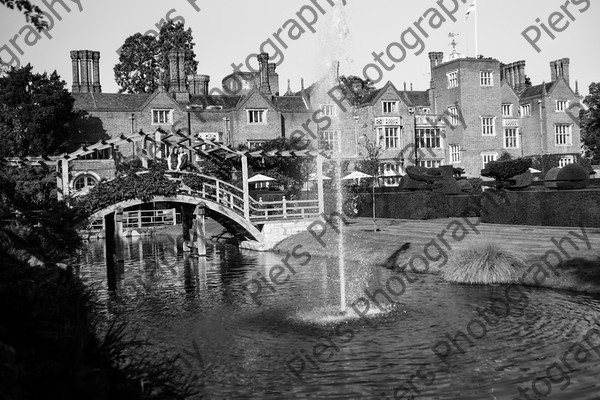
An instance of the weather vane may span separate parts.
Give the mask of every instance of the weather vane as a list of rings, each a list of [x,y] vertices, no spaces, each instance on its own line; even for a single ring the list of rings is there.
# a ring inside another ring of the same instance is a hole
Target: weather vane
[[[456,37],[461,35],[453,32],[450,32],[448,36],[451,38],[452,38],[452,42],[449,44],[452,46],[453,50],[451,54],[451,58],[453,58],[457,56],[458,54],[456,50],[457,45],[460,44],[456,41]]]

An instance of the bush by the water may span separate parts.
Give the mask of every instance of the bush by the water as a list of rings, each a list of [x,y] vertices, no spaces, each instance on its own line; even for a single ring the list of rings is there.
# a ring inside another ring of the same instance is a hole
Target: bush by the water
[[[522,274],[526,266],[524,257],[508,251],[496,243],[489,240],[479,238],[463,243],[451,253],[447,264],[442,270],[441,275],[447,281],[455,283],[470,284],[500,284],[516,282],[519,275]]]

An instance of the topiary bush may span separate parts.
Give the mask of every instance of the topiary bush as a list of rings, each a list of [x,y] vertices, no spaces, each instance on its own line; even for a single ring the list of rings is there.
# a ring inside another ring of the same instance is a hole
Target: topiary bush
[[[557,180],[556,184],[559,189],[564,190],[581,189],[585,189],[589,182],[589,172],[582,166],[578,164],[569,164],[559,170],[557,176]]]
[[[516,160],[496,161],[488,163],[485,169],[481,170],[481,175],[494,178],[499,181],[504,181],[529,170],[532,164],[532,159],[525,159],[521,158]]]

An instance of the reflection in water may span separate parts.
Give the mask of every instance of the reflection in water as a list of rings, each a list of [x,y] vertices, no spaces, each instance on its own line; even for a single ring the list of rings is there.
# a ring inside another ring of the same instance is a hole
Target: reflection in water
[[[283,399],[306,398],[349,399],[389,397],[451,399],[513,399],[519,396],[518,387],[528,388],[531,395],[534,379],[544,377],[548,368],[575,343],[579,342],[600,317],[600,297],[526,287],[520,301],[514,292],[507,301],[505,286],[475,287],[450,285],[433,276],[420,275],[415,283],[409,284],[392,311],[375,320],[360,320],[326,327],[295,322],[291,317],[328,307],[339,307],[339,274],[337,261],[313,259],[305,266],[292,263],[295,273],[283,284],[264,288],[252,298],[248,292],[248,282],[260,275],[267,278],[272,267],[281,263],[281,255],[242,251],[227,245],[207,246],[207,257],[193,258],[182,254],[180,239],[158,237],[125,239],[115,250],[117,257],[107,257],[111,250],[101,241],[90,243],[82,255],[81,276],[95,288],[108,313],[124,312],[155,345],[182,354],[190,368],[202,378],[198,385],[210,399]],[[591,350],[586,360],[572,361],[573,371],[562,377],[555,374],[551,383],[552,399],[594,399],[600,391],[596,377],[600,374],[600,354]],[[386,302],[381,290],[391,273],[388,269],[347,263],[348,305],[360,297],[369,297],[373,309]],[[509,300],[512,311],[503,313],[502,305]],[[537,390],[544,389],[542,381],[537,381]],[[600,336],[594,343],[600,346]],[[484,313],[492,309],[496,314]]]

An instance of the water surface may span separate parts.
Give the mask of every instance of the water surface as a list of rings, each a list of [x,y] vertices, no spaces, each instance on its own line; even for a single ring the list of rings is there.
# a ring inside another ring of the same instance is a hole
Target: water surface
[[[384,318],[357,320],[333,327],[295,321],[296,316],[339,304],[338,264],[335,260],[311,258],[289,259],[290,267],[283,267],[282,255],[241,251],[230,245],[209,245],[207,257],[196,259],[181,254],[181,243],[170,237],[128,239],[118,248],[122,264],[107,269],[104,241],[91,242],[83,252],[80,275],[95,288],[108,313],[124,312],[156,346],[184,355],[187,367],[201,377],[197,385],[206,399],[363,399],[386,398],[453,399],[519,399],[519,387],[533,399],[536,393],[548,394],[553,399],[597,399],[600,395],[600,336],[591,337],[589,343],[582,342],[593,327],[600,329],[600,296],[533,288],[517,288],[507,294],[506,286],[475,287],[448,284],[431,275],[421,275],[415,283],[409,283],[401,296],[390,298],[398,302]],[[385,288],[386,283],[399,292],[390,272],[383,268],[346,263],[349,301]],[[380,291],[370,302],[373,310],[387,302]],[[262,279],[278,272],[280,285],[267,285]]]

